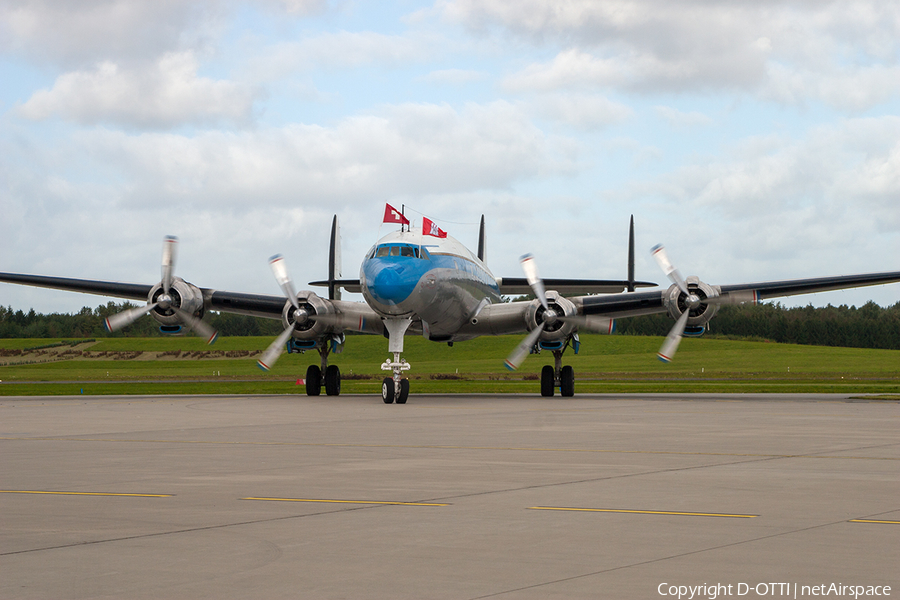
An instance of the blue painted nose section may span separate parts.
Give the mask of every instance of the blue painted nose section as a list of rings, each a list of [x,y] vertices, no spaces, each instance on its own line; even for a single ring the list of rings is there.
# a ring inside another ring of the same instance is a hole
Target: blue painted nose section
[[[413,291],[417,283],[418,279],[415,269],[407,268],[408,260],[377,259],[368,260],[365,269],[366,286],[370,296],[380,304],[388,306],[395,306],[407,299]]]

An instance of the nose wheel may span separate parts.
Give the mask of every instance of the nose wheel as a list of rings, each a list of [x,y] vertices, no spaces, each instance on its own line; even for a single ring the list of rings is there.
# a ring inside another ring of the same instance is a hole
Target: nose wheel
[[[398,404],[406,404],[409,394],[409,379],[401,379],[398,387],[394,379],[389,377],[383,380],[382,391],[382,399],[385,404],[391,404],[395,402]]]

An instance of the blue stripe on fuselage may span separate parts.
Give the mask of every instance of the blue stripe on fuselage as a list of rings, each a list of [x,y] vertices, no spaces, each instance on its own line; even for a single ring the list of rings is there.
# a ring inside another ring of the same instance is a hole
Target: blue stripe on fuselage
[[[499,290],[492,275],[479,265],[462,256],[432,253],[428,259],[404,256],[372,257],[364,261],[361,276],[365,296],[372,303],[375,310],[383,310],[388,312],[410,298],[420,281],[431,271],[458,271],[462,280],[468,279],[479,281],[484,288],[491,289],[499,296]]]
[[[365,260],[363,267],[364,284],[369,296],[379,304],[386,306],[396,306],[408,298],[421,278],[433,265],[428,261],[411,257],[376,257]]]

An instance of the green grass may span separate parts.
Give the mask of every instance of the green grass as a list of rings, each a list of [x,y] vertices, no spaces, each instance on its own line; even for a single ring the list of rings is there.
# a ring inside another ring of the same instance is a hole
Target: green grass
[[[563,361],[575,367],[577,392],[786,392],[874,394],[900,395],[900,351],[802,346],[761,342],[712,339],[684,339],[674,362],[666,365],[655,358],[663,338],[651,337],[582,335],[581,351],[577,356],[569,349]],[[113,338],[80,345],[70,351],[88,350],[93,358],[76,355],[56,356],[71,347],[62,346],[19,356],[0,356],[0,395],[69,394],[211,394],[306,393],[295,381],[305,376],[306,366],[319,363],[318,352],[283,356],[270,373],[256,367],[256,354],[233,359],[207,352],[261,352],[272,340],[266,337],[222,338],[213,347],[196,338]],[[528,357],[520,371],[509,373],[502,362],[522,337],[514,336],[482,338],[449,346],[414,337],[406,337],[404,357],[413,365],[409,373],[415,393],[536,393],[539,385],[536,378],[542,366],[554,362],[550,352]],[[345,377],[341,387],[345,393],[378,393],[383,375],[379,364],[389,357],[385,338],[374,336],[349,336],[343,354],[332,355],[330,363],[339,365]],[[34,348],[62,340],[0,340],[0,350]],[[175,352],[192,353],[188,356],[154,358],[151,353]],[[134,359],[126,353],[146,353]],[[350,379],[350,375],[368,377],[360,380]],[[451,377],[460,379],[433,379],[433,376]],[[97,359],[96,353],[111,353]]]

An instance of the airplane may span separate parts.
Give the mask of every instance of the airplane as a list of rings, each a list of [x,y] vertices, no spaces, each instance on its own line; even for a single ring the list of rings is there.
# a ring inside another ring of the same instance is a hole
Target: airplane
[[[340,395],[341,369],[328,361],[331,354],[340,354],[346,341],[345,331],[386,336],[389,356],[380,367],[391,374],[382,383],[382,402],[406,404],[410,393],[409,379],[403,374],[413,368],[402,355],[405,335],[421,335],[430,341],[451,343],[488,335],[526,334],[504,362],[507,369],[516,370],[529,354],[549,350],[555,361],[541,370],[540,389],[542,397],[574,396],[575,376],[572,366],[562,364],[563,355],[569,347],[577,354],[580,347],[579,330],[614,333],[615,319],[664,312],[676,321],[658,353],[659,360],[671,362],[683,335],[700,336],[720,305],[758,302],[772,298],[899,282],[900,271],[730,285],[711,285],[694,276],[683,278],[660,244],[650,251],[671,283],[665,290],[638,291],[658,284],[634,280],[634,218],[629,227],[627,279],[615,280],[540,278],[534,255],[526,254],[520,260],[525,277],[495,278],[486,265],[485,221],[481,217],[477,252],[473,252],[426,217],[415,230],[404,214],[387,204],[382,222],[401,226],[380,239],[364,256],[358,279],[342,279],[338,215],[332,221],[327,278],[308,285],[328,288],[327,298],[308,290],[296,292],[282,255],[272,256],[270,266],[283,295],[251,294],[200,288],[174,275],[177,237],[164,237],[160,283],[138,284],[9,273],[0,273],[0,282],[51,288],[142,301],[147,304],[110,316],[104,325],[113,332],[149,313],[164,333],[178,333],[185,327],[213,344],[218,333],[201,318],[209,310],[283,320],[284,329],[257,361],[260,368],[269,371],[284,351],[293,353],[317,350],[321,361],[308,367],[305,381],[306,395]],[[343,300],[342,291],[362,294],[364,302]],[[505,296],[529,294],[535,299],[507,302]]]

